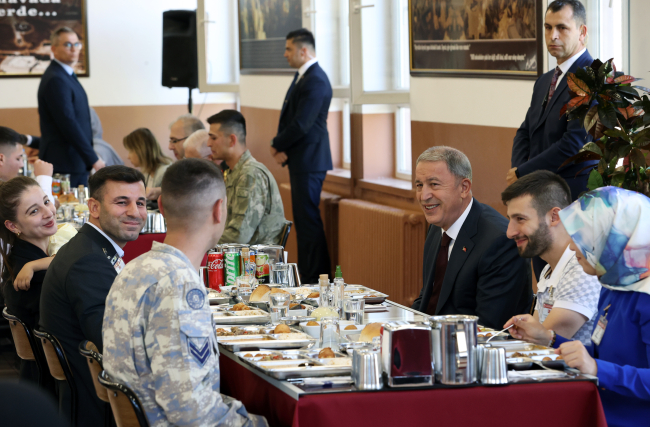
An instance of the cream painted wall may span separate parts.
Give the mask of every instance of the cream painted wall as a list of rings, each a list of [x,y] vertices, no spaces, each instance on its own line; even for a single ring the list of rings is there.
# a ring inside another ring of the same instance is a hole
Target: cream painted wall
[[[79,78],[88,95],[90,104],[94,106],[175,105],[187,103],[188,91],[182,88],[166,88],[161,86],[162,54],[162,11],[177,9],[196,9],[196,0],[158,0],[152,1],[112,0],[88,1],[88,38],[90,45],[90,78]],[[38,78],[2,78],[0,82],[0,108],[28,108],[37,106]],[[195,89],[194,102],[197,109],[204,102],[209,104],[234,102],[234,96],[230,94],[201,94]]]
[[[645,79],[638,84],[647,87],[650,85],[650,49],[647,42],[648,30],[648,18],[650,15],[650,1],[646,0],[630,0],[630,31],[631,35],[630,42],[630,74],[635,77]]]
[[[246,75],[240,75],[240,106],[268,109],[281,110],[284,99],[293,79],[293,75],[280,76]],[[341,101],[333,98],[329,111],[341,111],[343,107]]]

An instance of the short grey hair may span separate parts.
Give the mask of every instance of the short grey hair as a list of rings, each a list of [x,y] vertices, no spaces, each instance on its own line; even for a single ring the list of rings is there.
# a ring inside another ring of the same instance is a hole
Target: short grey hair
[[[468,179],[472,182],[472,171],[470,161],[464,153],[454,148],[446,146],[435,146],[427,149],[419,156],[416,162],[416,166],[421,162],[431,162],[444,161],[446,164],[449,171],[456,177],[460,179]]]
[[[184,134],[188,137],[193,133],[198,130],[206,129],[203,123],[198,117],[191,114],[186,114],[177,118],[175,121],[170,124],[170,128],[177,122],[181,121],[183,126]]]
[[[52,32],[50,39],[51,46],[55,46],[58,44],[59,38],[61,34],[66,33],[77,34],[74,30],[69,27],[65,26],[61,26]]]
[[[187,151],[190,147],[194,147],[201,157],[202,158],[206,157],[211,154],[211,149],[207,145],[209,135],[208,130],[202,129],[194,132],[183,142],[183,146],[187,156]]]

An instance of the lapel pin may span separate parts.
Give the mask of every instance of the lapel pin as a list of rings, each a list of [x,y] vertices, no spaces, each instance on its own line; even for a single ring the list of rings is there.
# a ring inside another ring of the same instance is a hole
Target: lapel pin
[[[466,252],[467,250],[467,248],[465,247],[463,247],[463,252]]]

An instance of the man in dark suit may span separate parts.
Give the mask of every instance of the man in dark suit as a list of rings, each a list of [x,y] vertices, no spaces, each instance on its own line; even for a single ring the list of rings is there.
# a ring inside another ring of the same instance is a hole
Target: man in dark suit
[[[571,190],[572,200],[576,200],[581,193],[587,190],[587,183],[590,169],[583,169],[598,163],[593,161],[560,167],[567,159],[576,154],[592,138],[585,130],[581,120],[568,121],[566,115],[560,116],[560,112],[570,99],[567,77],[567,73],[575,73],[577,69],[590,65],[593,60],[586,48],[587,29],[585,7],[577,0],[556,0],[548,6],[545,17],[545,41],[550,54],[557,59],[557,67],[540,77],[535,83],[532,100],[524,121],[517,132],[513,144],[511,162],[511,167],[506,177],[507,184],[511,186],[518,178],[538,170],[547,170],[558,174],[565,179]],[[537,279],[547,262],[536,256],[533,260],[533,268]]]
[[[53,59],[43,75],[38,90],[38,105],[42,138],[39,145],[39,158],[53,164],[55,173],[70,174],[71,186],[86,185],[90,169],[99,170],[105,163],[97,156],[93,149],[89,104],[85,91],[79,82],[73,68],[79,57],[82,45],[74,31],[67,27],[61,27],[52,34],[51,43]]]
[[[423,288],[411,308],[432,315],[463,314],[478,316],[478,324],[499,329],[513,315],[528,312],[532,297],[531,281],[524,260],[519,257],[516,246],[506,235],[508,220],[492,208],[472,198],[472,174],[470,162],[462,152],[449,147],[437,146],[428,149],[420,155],[416,163],[416,196],[430,225],[424,249]]]
[[[577,0],[556,0],[548,6],[545,18],[545,39],[549,53],[557,59],[558,66],[540,77],[535,83],[532,101],[524,121],[516,134],[513,144],[510,170],[506,179],[509,186],[518,178],[537,170],[548,170],[558,174],[565,179],[571,189],[573,201],[586,189],[589,170],[579,172],[585,167],[598,162],[572,164],[560,169],[561,165],[570,157],[576,154],[591,138],[585,130],[580,120],[567,121],[566,115],[560,116],[561,109],[571,99],[566,75],[591,64],[593,60],[586,48],[586,13],[583,5]]]
[[[147,218],[144,176],[137,170],[124,166],[111,166],[101,169],[89,179],[90,195],[88,202],[90,218],[75,237],[62,247],[48,268],[42,287],[40,307],[40,328],[58,338],[64,350],[72,371],[77,392],[78,426],[103,425],[105,405],[97,397],[86,362],[77,349],[83,340],[91,340],[102,351],[102,327],[106,297],[115,278],[124,265],[122,260],[123,248],[127,242],[136,240]],[[60,393],[61,411],[69,412],[69,393]]]
[[[271,152],[278,163],[289,166],[294,221],[298,239],[298,264],[304,283],[317,283],[319,274],[331,273],[330,261],[319,206],[323,182],[327,171],[333,169],[326,121],[332,96],[332,89],[326,74],[319,65],[315,56],[315,41],[312,33],[305,29],[300,29],[287,34],[285,54],[290,66],[298,70],[288,91],[282,108],[277,136],[271,142]]]

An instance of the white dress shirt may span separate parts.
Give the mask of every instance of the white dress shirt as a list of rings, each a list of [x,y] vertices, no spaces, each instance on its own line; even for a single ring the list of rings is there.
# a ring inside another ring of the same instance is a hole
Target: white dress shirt
[[[65,71],[70,75],[74,74],[74,70],[71,66],[60,61],[55,58],[52,59],[55,61],[64,68]]]
[[[116,251],[118,256],[121,258],[124,256],[124,252],[122,248],[121,248],[105,233],[98,227],[90,222],[86,223],[94,228],[108,240],[113,246]]]
[[[456,240],[460,230],[470,211],[473,204],[473,197],[465,210],[457,220],[450,226],[448,230],[441,230],[448,235],[451,239],[449,244],[448,255],[448,261],[452,251],[455,241]]]
[[[317,62],[318,62],[317,58],[312,58],[312,59],[308,61],[304,64],[298,69],[298,78],[296,81],[296,83],[302,78],[305,73],[309,68],[310,67]]]
[[[562,72],[561,76],[558,79],[556,83],[556,90],[559,84],[566,75],[571,67],[577,60],[586,50],[586,46],[585,48],[558,66]]]

